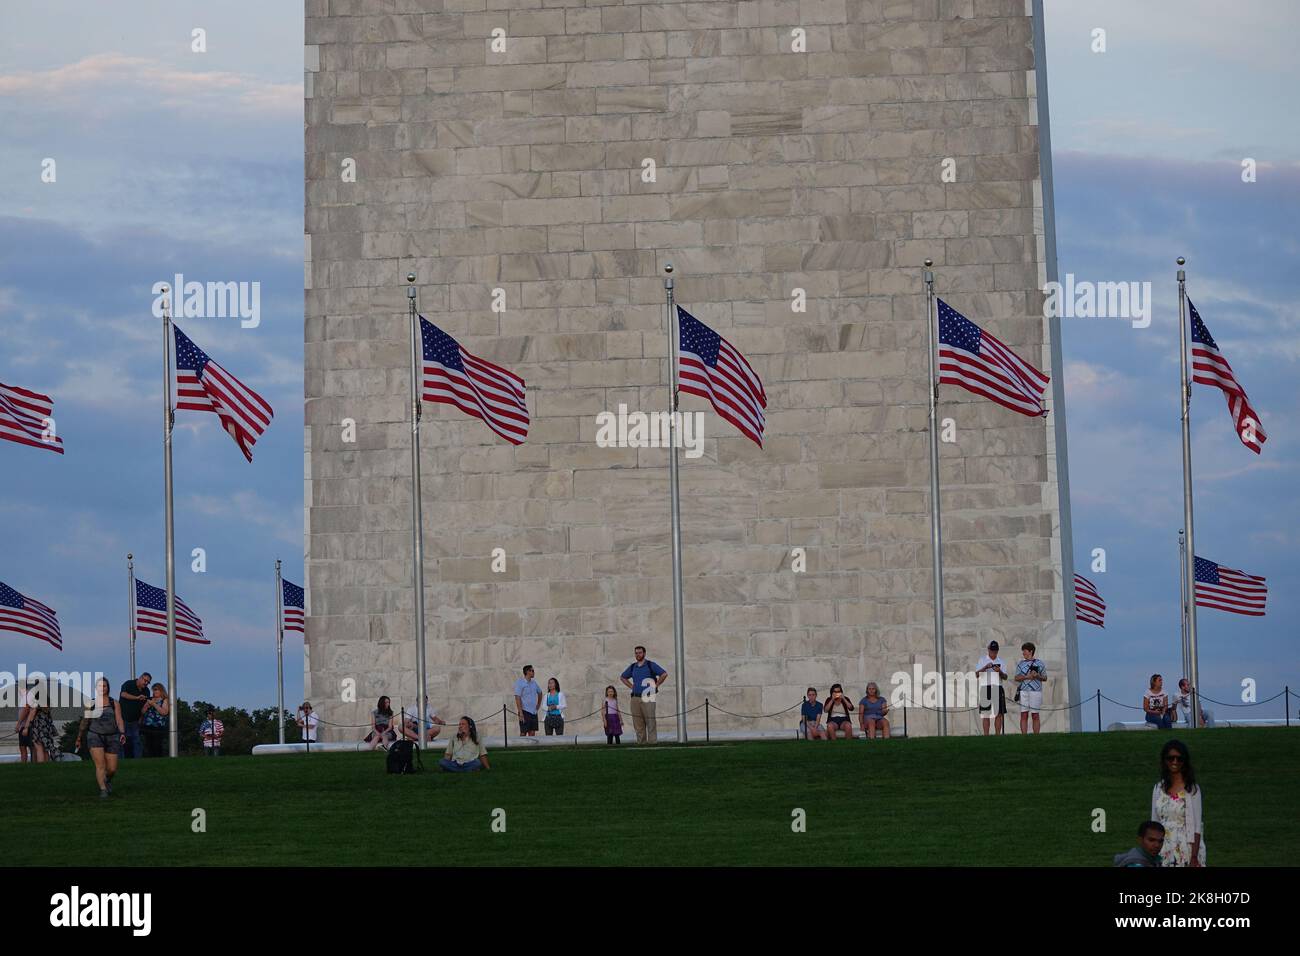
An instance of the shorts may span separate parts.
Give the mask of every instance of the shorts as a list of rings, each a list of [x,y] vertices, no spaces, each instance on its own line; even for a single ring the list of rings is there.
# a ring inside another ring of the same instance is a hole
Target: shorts
[[[535,713],[530,713],[524,710],[519,717],[520,734],[531,732],[535,733],[538,729],[538,715]]]
[[[121,737],[119,733],[104,734],[89,730],[86,735],[86,744],[89,749],[102,749],[106,754],[120,756],[123,751]]]
[[[1021,713],[1038,713],[1042,705],[1042,696],[1043,692],[1040,690],[1036,691],[1028,690],[1021,688],[1019,701]]]
[[[851,718],[843,715],[829,716],[828,721],[835,724],[838,727],[847,722],[851,722]]]
[[[991,712],[993,708],[992,701],[992,694],[993,688],[990,684],[979,688],[979,712],[984,719],[989,719],[995,715]],[[997,687],[998,701],[996,715],[1001,716],[1007,713],[1005,690],[1000,686]]]
[[[18,746],[21,748],[31,748],[33,745],[33,741],[30,732],[21,732],[18,736]]]
[[[549,715],[545,717],[544,724],[547,736],[556,735],[563,735],[564,729],[564,717],[558,715]]]

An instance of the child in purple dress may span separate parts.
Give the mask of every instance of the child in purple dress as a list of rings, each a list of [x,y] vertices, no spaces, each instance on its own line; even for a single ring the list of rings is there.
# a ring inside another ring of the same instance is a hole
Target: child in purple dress
[[[621,718],[619,710],[617,692],[614,686],[610,685],[605,688],[605,697],[601,710],[602,722],[607,738],[607,744],[620,744],[622,731]]]

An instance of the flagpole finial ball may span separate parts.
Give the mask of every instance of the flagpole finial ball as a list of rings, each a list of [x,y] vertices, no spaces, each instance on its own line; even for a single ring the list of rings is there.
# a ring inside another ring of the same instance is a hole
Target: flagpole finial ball
[[[664,266],[665,273],[670,274],[673,272],[673,266],[671,262],[667,262]]]
[[[1186,260],[1183,256],[1179,256],[1176,261],[1177,265],[1181,266],[1185,265]]]
[[[416,274],[412,272],[407,274],[406,278],[409,283],[414,283],[416,280]]]
[[[933,265],[933,260],[929,258],[924,260],[924,264],[926,268],[931,268]]]
[[[127,556],[128,560],[133,560],[133,554],[129,552],[128,552]]]

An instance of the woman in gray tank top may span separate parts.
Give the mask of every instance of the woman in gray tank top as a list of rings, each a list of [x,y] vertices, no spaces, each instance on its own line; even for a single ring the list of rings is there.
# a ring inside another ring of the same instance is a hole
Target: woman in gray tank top
[[[76,741],[76,748],[80,749],[83,739],[89,747],[100,791],[100,798],[105,799],[112,791],[111,781],[117,770],[118,760],[125,742],[125,732],[119,702],[110,696],[111,685],[107,679],[101,677],[97,683],[95,703],[87,707],[81,722]]]

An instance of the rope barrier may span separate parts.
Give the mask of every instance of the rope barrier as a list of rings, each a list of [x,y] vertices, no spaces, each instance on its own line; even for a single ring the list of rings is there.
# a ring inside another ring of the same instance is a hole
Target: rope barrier
[[[1268,699],[1251,703],[1231,703],[1220,701],[1201,695],[1199,699],[1203,702],[1209,702],[1220,706],[1233,707],[1247,707],[1260,706],[1271,702],[1283,696],[1287,692],[1285,690]]]
[[[801,706],[802,702],[795,704],[784,710],[769,714],[757,715],[746,715],[736,714],[726,710],[714,704],[710,704],[710,709],[740,719],[766,719],[787,713]]]

